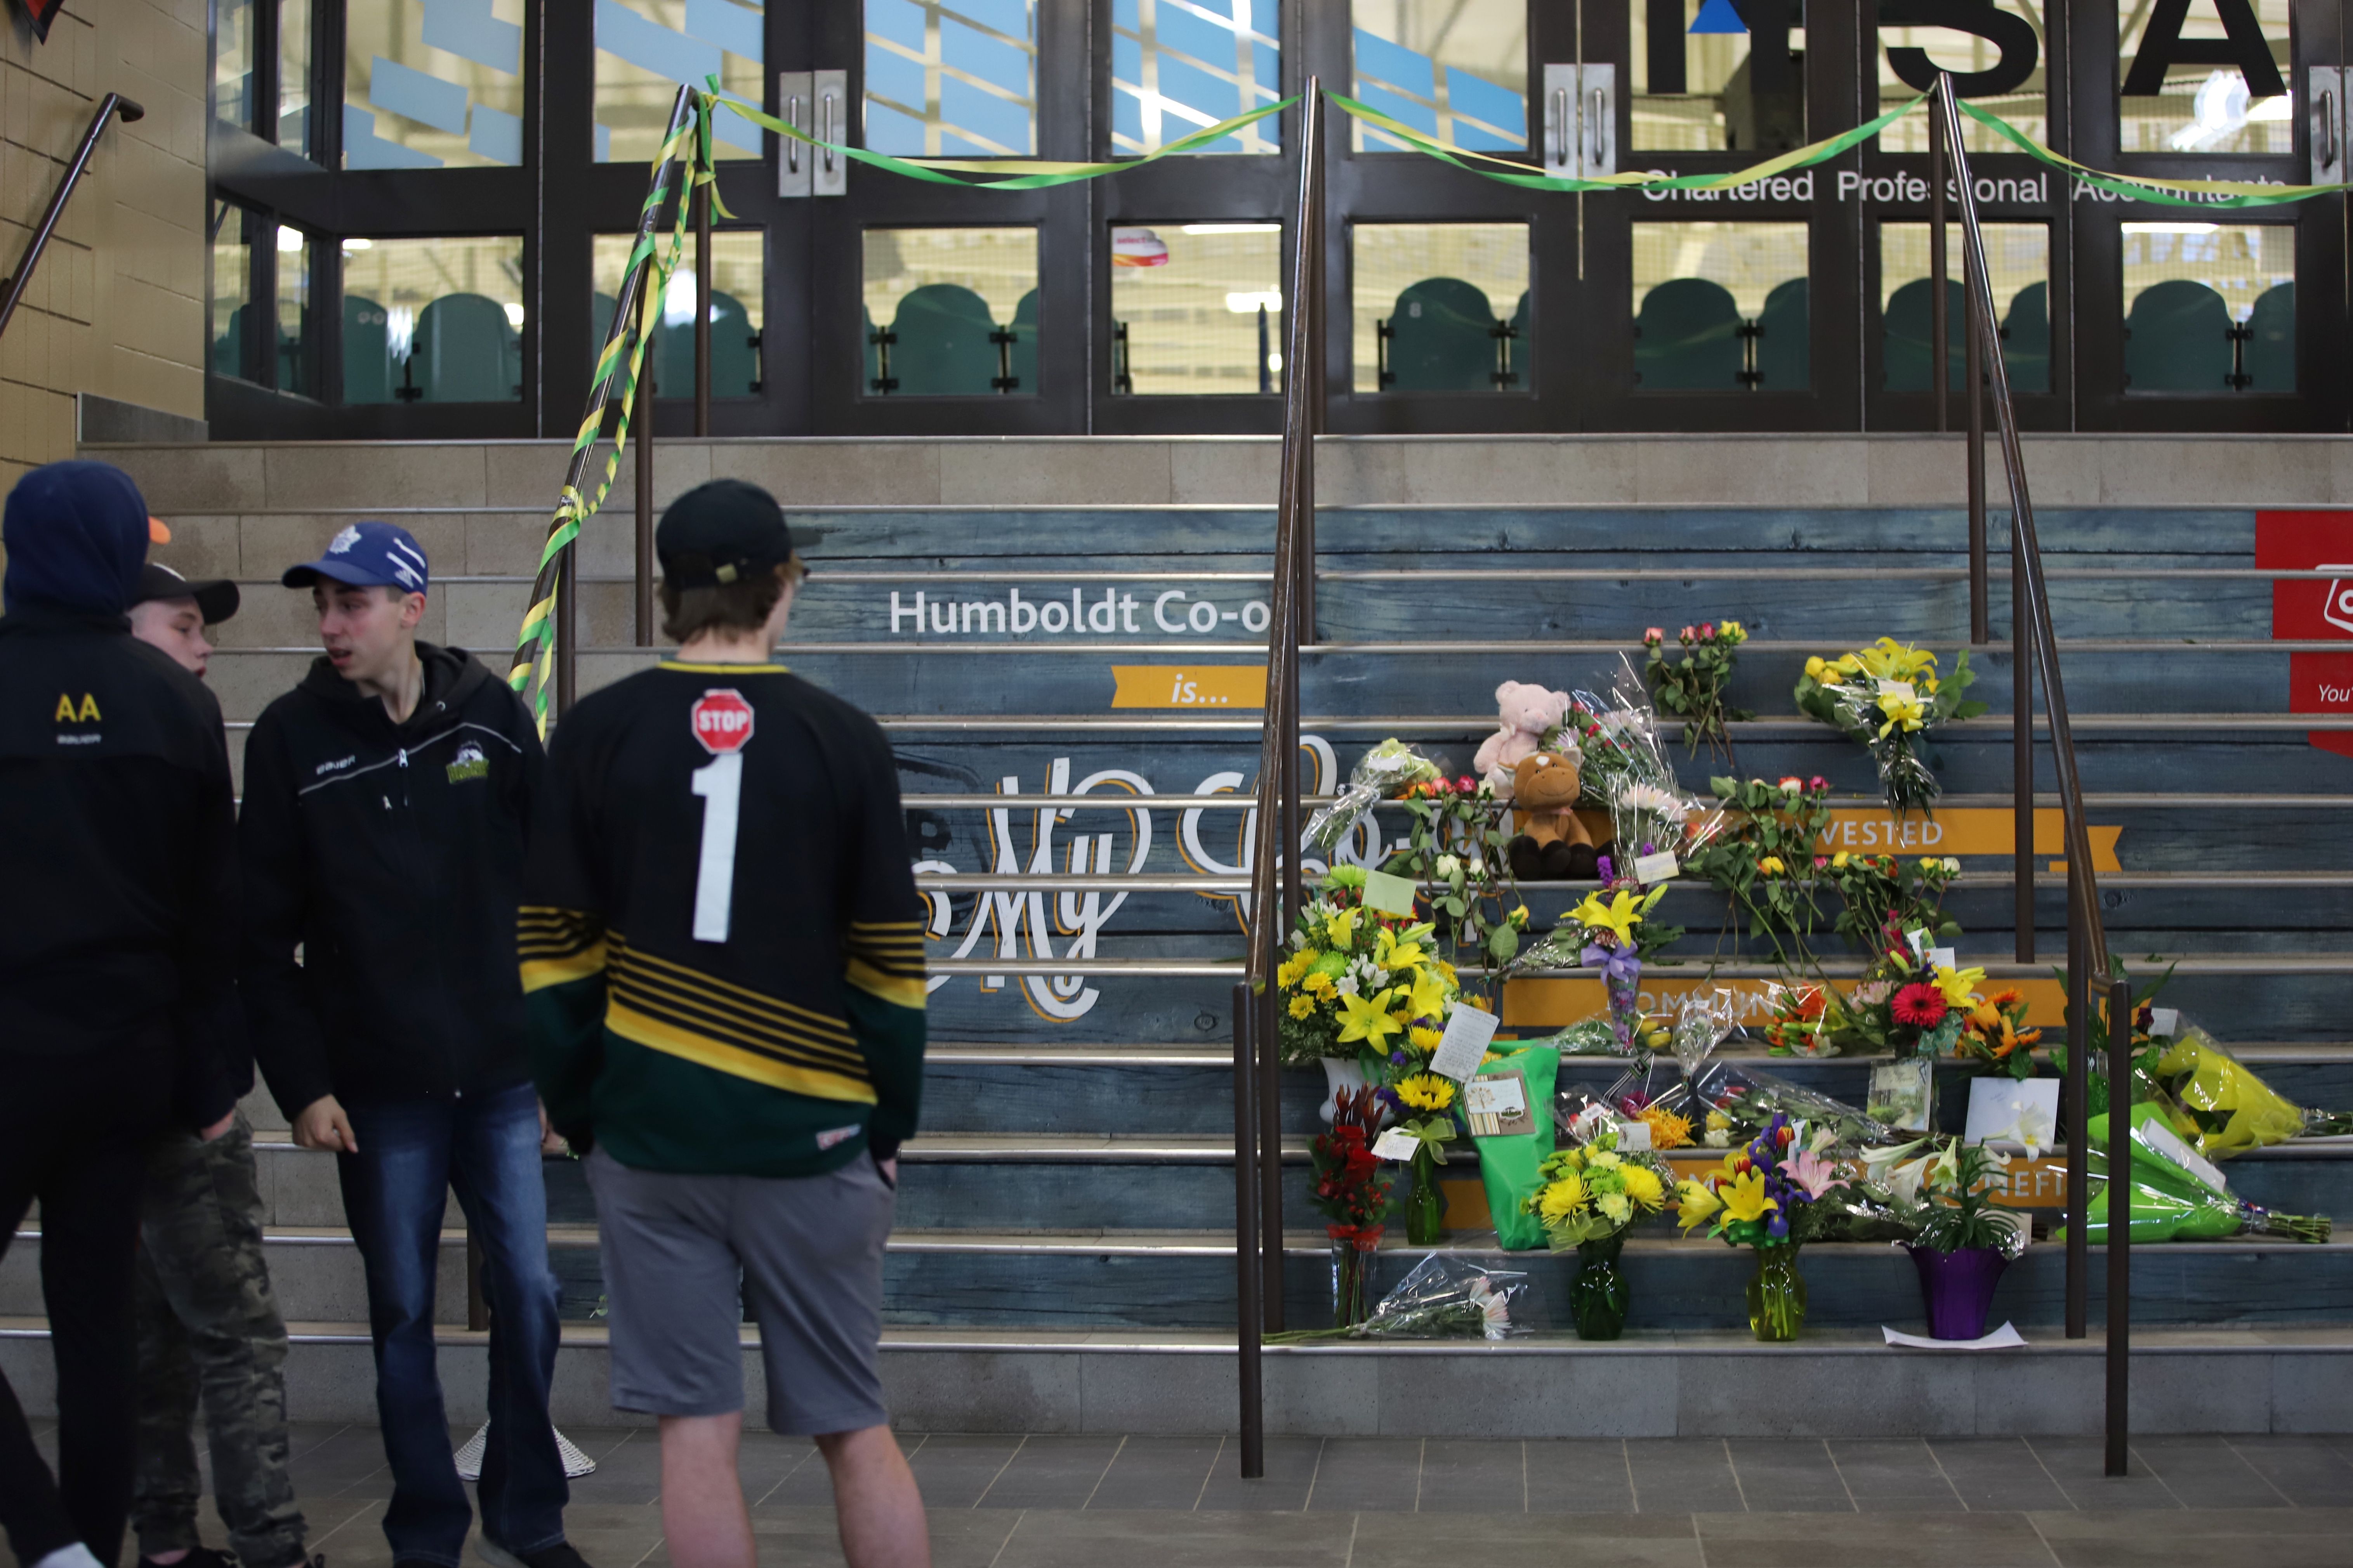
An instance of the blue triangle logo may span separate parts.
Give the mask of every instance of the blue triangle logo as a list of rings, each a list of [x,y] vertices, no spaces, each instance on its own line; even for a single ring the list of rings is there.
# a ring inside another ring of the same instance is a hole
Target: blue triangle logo
[[[1730,0],[1704,0],[1701,9],[1688,32],[1693,35],[1711,35],[1745,34],[1749,30]]]

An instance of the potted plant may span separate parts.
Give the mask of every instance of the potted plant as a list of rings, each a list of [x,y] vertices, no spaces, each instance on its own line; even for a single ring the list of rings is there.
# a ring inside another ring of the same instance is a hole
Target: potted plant
[[[1620,1338],[1630,1306],[1630,1284],[1618,1264],[1627,1231],[1639,1217],[1662,1212],[1672,1189],[1672,1171],[1654,1153],[1620,1151],[1617,1121],[1606,1118],[1588,1142],[1555,1152],[1537,1167],[1542,1184],[1522,1201],[1523,1211],[1541,1219],[1553,1252],[1576,1251],[1580,1266],[1570,1290],[1572,1318],[1580,1339],[1605,1341]]]
[[[1969,1342],[1983,1337],[1994,1292],[2006,1265],[2024,1248],[2027,1235],[2020,1215],[1995,1205],[1995,1177],[2010,1164],[2007,1154],[1950,1137],[1938,1145],[1926,1140],[1890,1150],[1863,1152],[1868,1181],[1883,1194],[1888,1207],[1913,1234],[1906,1246],[1918,1271],[1931,1338]]]

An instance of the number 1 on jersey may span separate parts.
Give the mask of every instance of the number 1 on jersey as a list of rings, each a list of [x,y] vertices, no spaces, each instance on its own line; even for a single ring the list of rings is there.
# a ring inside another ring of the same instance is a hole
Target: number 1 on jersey
[[[739,751],[718,755],[691,774],[692,792],[705,800],[691,935],[698,942],[724,943],[729,936],[733,873],[738,834],[744,758]]]

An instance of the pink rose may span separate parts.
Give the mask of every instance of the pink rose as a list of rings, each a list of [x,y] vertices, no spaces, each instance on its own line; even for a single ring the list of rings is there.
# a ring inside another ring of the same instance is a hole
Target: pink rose
[[[1662,629],[1657,626],[1651,626],[1645,629],[1642,635],[1642,639],[1646,644],[1662,642],[1664,636]]]
[[[1715,636],[1715,628],[1713,623],[1704,623],[1699,627],[1698,636],[1701,640],[1710,640]]]
[[[1693,627],[1688,625],[1682,628],[1679,634],[1680,640],[1686,642],[1692,641],[1695,635]]]

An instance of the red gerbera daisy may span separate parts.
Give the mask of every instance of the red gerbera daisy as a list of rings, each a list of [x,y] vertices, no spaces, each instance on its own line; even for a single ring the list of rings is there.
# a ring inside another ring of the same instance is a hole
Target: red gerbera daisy
[[[1895,1022],[1909,1026],[1931,1027],[1940,1023],[1946,1016],[1947,1005],[1943,994],[1933,985],[1924,983],[1916,983],[1900,989],[1892,1000],[1891,1010]]]

